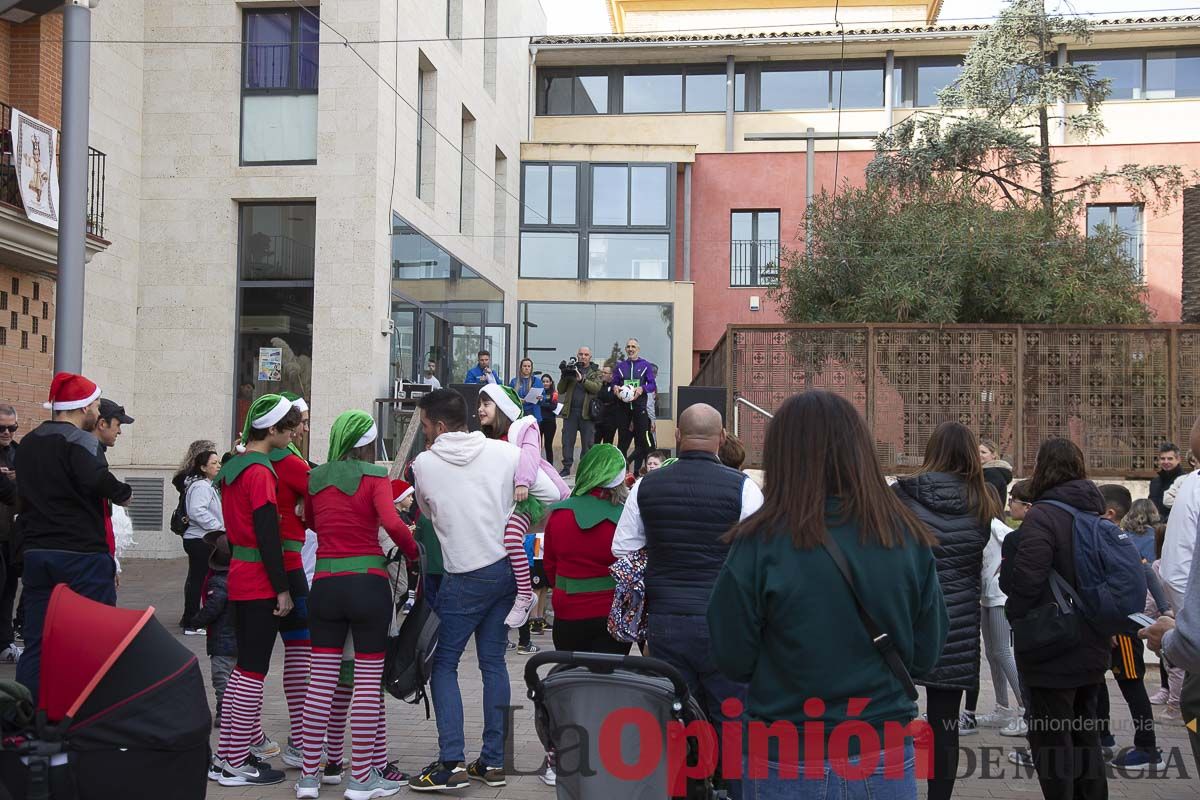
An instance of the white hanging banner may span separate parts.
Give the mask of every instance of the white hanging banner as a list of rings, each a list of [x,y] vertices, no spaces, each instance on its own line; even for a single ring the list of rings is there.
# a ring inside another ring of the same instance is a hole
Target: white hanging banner
[[[59,186],[56,154],[58,150],[58,130],[13,108],[11,115],[13,150],[18,185],[25,210],[29,219],[57,230],[59,226]]]

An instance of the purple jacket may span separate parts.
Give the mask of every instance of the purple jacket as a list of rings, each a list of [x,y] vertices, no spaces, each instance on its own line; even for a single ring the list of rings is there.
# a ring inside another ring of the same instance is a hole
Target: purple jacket
[[[626,380],[638,380],[646,394],[657,392],[655,377],[655,367],[642,357],[632,361],[627,360],[619,362],[613,371],[612,383],[614,387],[622,385]]]

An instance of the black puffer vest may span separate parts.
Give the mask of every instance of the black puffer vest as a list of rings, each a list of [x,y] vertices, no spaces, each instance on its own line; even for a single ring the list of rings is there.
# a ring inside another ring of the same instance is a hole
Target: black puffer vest
[[[647,546],[647,566],[645,574],[646,608],[649,613],[700,615],[706,614],[710,593],[730,547],[720,539],[740,520],[745,474],[722,465],[714,455],[698,451],[686,451],[671,465],[648,474],[639,485],[637,495],[638,508],[645,527]]]
[[[946,643],[937,665],[916,682],[929,687],[968,690],[977,689],[979,684],[981,610],[981,578],[983,551],[990,537],[990,526],[983,525],[968,508],[965,482],[959,476],[942,473],[925,473],[899,479],[894,489],[901,500],[908,506],[937,538],[934,552],[937,570],[950,622]]]

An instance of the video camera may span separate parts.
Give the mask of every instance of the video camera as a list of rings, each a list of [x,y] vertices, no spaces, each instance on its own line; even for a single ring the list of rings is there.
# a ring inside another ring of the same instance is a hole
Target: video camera
[[[576,357],[572,356],[570,359],[561,361],[559,365],[560,371],[565,375],[575,372],[578,372],[578,361]]]

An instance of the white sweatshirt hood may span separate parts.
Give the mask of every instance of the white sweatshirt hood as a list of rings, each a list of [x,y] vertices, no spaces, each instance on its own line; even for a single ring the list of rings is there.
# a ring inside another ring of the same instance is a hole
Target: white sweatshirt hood
[[[444,461],[455,466],[464,466],[476,460],[484,450],[487,439],[482,432],[451,432],[440,435],[428,451]]]

